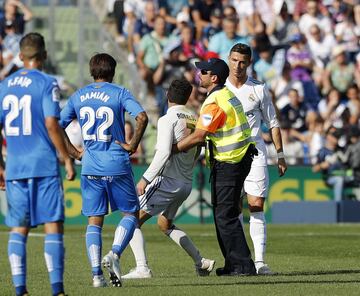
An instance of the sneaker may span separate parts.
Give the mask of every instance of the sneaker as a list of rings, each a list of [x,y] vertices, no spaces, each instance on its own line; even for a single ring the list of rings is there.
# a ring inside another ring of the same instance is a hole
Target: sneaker
[[[93,287],[97,288],[102,287],[107,287],[107,283],[103,275],[95,275],[93,278]]]
[[[202,258],[201,261],[201,266],[195,264],[196,272],[199,276],[209,276],[210,273],[213,269],[215,265],[215,260],[208,259],[204,258]]]
[[[102,261],[102,265],[109,273],[110,279],[110,283],[115,287],[122,287],[121,278],[120,266],[118,256],[111,251],[108,254],[103,257]]]
[[[129,273],[123,276],[122,275],[122,279],[139,279],[152,278],[152,274],[151,269],[146,266],[147,267],[138,267],[131,269]]]
[[[274,274],[268,266],[268,265],[262,262],[257,262],[256,264],[255,262],[256,271],[258,275],[272,275]]]

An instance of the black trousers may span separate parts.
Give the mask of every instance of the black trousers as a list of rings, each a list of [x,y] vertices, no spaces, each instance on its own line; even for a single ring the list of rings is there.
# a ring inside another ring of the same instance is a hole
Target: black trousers
[[[255,273],[255,268],[242,226],[238,218],[240,213],[239,204],[242,189],[244,181],[250,170],[253,156],[257,151],[254,146],[250,146],[246,154],[239,163],[233,164],[215,161],[212,171],[211,185],[212,191],[212,200],[217,237],[220,248],[225,259],[225,264],[224,269],[230,272],[247,273]]]

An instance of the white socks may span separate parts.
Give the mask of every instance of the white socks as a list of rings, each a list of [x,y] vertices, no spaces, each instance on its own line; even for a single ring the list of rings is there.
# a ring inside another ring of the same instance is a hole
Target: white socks
[[[130,245],[133,253],[135,257],[137,267],[148,267],[147,263],[147,259],[145,251],[145,241],[142,232],[139,228],[136,228],[133,235],[132,239],[130,241]]]
[[[174,226],[174,227],[167,232],[167,234],[171,239],[188,253],[188,255],[192,258],[196,265],[200,265],[201,267],[201,261],[202,257],[201,256],[198,249],[195,246],[191,240],[186,234],[186,233]]]
[[[254,250],[254,258],[255,258],[254,262],[264,262],[265,257],[266,245],[266,224],[264,212],[253,212],[255,213],[250,213],[250,235],[253,242]]]

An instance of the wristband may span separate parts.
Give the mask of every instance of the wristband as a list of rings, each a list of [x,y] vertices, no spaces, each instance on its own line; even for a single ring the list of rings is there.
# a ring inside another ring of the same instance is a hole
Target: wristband
[[[283,158],[285,158],[284,152],[280,151],[282,152],[278,152],[277,155],[278,159]]]

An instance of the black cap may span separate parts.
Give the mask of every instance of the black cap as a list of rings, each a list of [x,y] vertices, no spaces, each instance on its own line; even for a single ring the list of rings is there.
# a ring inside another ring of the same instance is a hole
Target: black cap
[[[216,58],[212,58],[207,61],[197,62],[195,62],[196,67],[201,70],[211,71],[212,74],[217,75],[219,80],[221,83],[225,83],[226,79],[229,75],[229,68],[225,61],[221,59]]]

